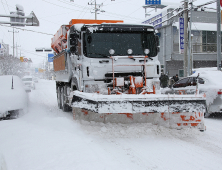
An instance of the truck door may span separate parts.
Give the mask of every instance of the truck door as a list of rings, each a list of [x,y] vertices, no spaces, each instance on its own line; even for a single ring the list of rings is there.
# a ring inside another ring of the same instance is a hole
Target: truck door
[[[73,71],[74,75],[73,73],[73,80],[74,78],[77,83],[77,86],[80,87],[81,87],[82,75],[82,61],[81,54],[82,56],[81,47],[81,38],[80,33],[76,32],[70,34],[70,49],[72,61]]]

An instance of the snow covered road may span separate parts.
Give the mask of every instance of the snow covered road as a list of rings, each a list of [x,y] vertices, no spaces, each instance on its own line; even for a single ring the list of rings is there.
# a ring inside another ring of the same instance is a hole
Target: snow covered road
[[[81,121],[74,121],[71,112],[65,113],[58,109],[56,100],[55,81],[40,80],[36,85],[36,89],[29,94],[29,105],[28,112],[21,116],[17,119],[0,121],[0,170],[39,170],[82,170],[87,169],[104,170],[122,169],[133,170],[137,169],[146,170],[188,170],[186,169],[217,170],[222,168],[222,118],[208,118],[204,120],[208,130],[202,133],[195,129],[188,129],[182,130],[168,129],[149,124],[134,124],[130,125],[114,124],[92,123]]]

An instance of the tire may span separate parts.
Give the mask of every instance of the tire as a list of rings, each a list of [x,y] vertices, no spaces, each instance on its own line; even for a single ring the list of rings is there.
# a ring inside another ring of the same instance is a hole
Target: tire
[[[78,90],[79,91],[77,80],[75,77],[72,81],[72,89],[73,91]]]
[[[61,109],[62,109],[61,96],[61,87],[58,87],[57,90],[57,98],[58,108]]]
[[[67,97],[66,99],[67,94],[67,90],[68,86],[63,86],[61,89],[61,100],[62,110],[65,112],[67,112],[71,110],[71,107],[67,104],[66,100],[67,102]]]
[[[206,118],[210,117],[211,113],[208,112],[208,108],[206,106],[206,112],[204,114],[204,118]]]

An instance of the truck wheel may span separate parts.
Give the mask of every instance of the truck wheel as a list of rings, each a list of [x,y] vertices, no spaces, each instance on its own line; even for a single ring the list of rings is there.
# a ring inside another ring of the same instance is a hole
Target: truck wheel
[[[75,77],[72,81],[72,90],[75,91],[75,90],[79,90],[78,87],[77,79]]]
[[[58,108],[61,109],[62,109],[61,100],[61,87],[58,87],[57,90],[57,98]]]
[[[71,91],[71,86],[69,85],[65,85],[65,92],[66,96],[69,96]],[[68,111],[72,111],[72,107],[70,107],[67,103]]]
[[[70,111],[70,107],[69,106],[66,102],[67,90],[67,86],[65,86],[61,88],[61,101],[62,109],[65,113],[66,112]]]

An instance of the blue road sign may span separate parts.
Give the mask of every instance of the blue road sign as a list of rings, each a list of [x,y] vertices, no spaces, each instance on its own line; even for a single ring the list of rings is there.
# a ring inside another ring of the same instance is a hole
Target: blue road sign
[[[38,73],[38,68],[35,68],[35,73]]]
[[[184,51],[184,18],[179,18],[179,29],[180,35],[179,35],[180,37],[179,41],[180,39],[180,53],[183,53]]]
[[[48,62],[53,62],[53,60],[54,54],[48,54]]]
[[[161,0],[145,0],[145,4],[148,5],[154,5],[161,4]]]
[[[145,24],[149,24],[153,25],[155,29],[162,27],[162,14],[162,13],[155,16],[150,19],[147,20],[141,23]]]
[[[0,44],[0,49],[1,47],[1,42]]]

